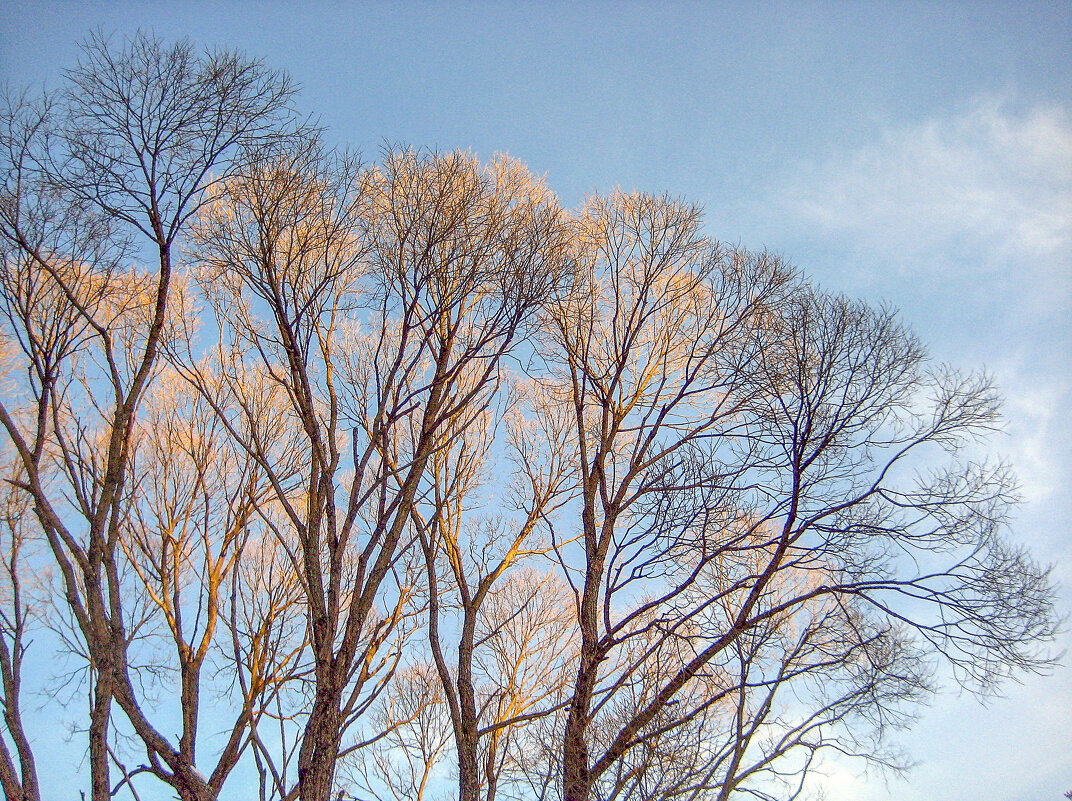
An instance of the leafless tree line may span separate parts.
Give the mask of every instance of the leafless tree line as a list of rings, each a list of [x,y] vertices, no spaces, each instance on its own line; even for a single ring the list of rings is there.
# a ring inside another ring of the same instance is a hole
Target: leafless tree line
[[[613,192],[570,212],[518,161],[390,148],[374,164],[326,147],[319,131],[296,113],[289,80],[247,57],[139,36],[121,43],[92,37],[59,92],[40,98],[8,93],[3,111],[0,234],[5,449],[0,658],[5,729],[0,741],[0,779],[7,799],[42,799],[23,681],[46,629],[78,665],[72,691],[85,702],[86,762],[92,801],[151,793],[162,784],[181,799],[217,799],[235,772],[252,779],[262,799],[651,799],[798,798],[824,750],[896,769],[904,762],[885,735],[909,722],[938,660],[983,690],[1014,671],[1043,668],[1054,624],[1048,576],[1006,532],[1016,484],[1006,465],[981,456],[980,441],[998,425],[999,401],[987,378],[936,365],[894,312],[820,292],[776,256],[724,246],[703,234],[700,209],[675,198]]]

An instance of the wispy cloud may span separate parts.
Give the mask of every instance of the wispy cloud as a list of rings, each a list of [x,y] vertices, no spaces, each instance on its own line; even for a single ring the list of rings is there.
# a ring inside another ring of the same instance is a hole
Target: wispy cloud
[[[1024,501],[1033,506],[1057,499],[1063,492],[1067,503],[1067,481],[1070,473],[1069,424],[1066,413],[1072,405],[1072,390],[1068,376],[1038,376],[1021,366],[1000,363],[995,369],[1005,378],[1005,412],[1009,422],[1007,427],[1008,443],[997,443],[1007,446],[1008,456],[1016,467],[1020,482],[1020,491]]]
[[[909,257],[951,250],[974,261],[982,254],[990,267],[1014,257],[1044,257],[1048,265],[1056,257],[1068,257],[1072,242],[1072,122],[1066,110],[1050,104],[1017,111],[1008,100],[988,98],[975,101],[962,113],[886,130],[878,141],[822,164],[810,165],[777,191],[793,217],[831,233],[852,234],[863,246],[892,255]]]

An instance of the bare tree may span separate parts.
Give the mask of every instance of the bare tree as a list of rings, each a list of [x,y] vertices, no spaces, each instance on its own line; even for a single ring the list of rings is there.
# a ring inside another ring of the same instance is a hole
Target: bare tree
[[[563,693],[575,664],[576,638],[570,619],[566,588],[554,573],[540,573],[530,566],[511,573],[488,600],[478,625],[476,664],[481,679],[478,734],[480,738],[479,754],[484,798],[491,800],[506,792],[514,792],[518,785],[515,767],[527,756],[522,752],[528,741],[525,732],[528,727],[558,712],[563,706]]]
[[[282,480],[266,447],[275,437],[244,406],[243,418],[250,434],[238,437],[267,475],[297,547],[291,556],[305,593],[316,688],[302,734],[298,763],[298,793],[303,800],[328,798],[345,729],[367,708],[398,657],[377,658],[407,614],[414,579],[399,568],[409,546],[415,504],[425,490],[427,470],[448,426],[463,429],[481,413],[491,388],[499,381],[499,362],[521,337],[561,272],[552,235],[560,212],[521,166],[501,160],[484,168],[463,154],[386,153],[383,166],[365,171],[352,159],[327,155],[314,139],[304,147],[274,154],[234,181],[223,184],[198,224],[198,244],[204,265],[201,277],[227,341],[221,345],[231,391],[240,398],[249,371],[261,373],[286,396],[305,460],[303,476],[291,484]],[[269,312],[267,322],[256,316],[261,307]]]
[[[160,345],[182,316],[171,308],[175,245],[211,182],[226,174],[240,153],[278,135],[292,93],[284,78],[241,56],[220,52],[199,54],[185,41],[170,47],[141,34],[116,47],[106,39],[92,36],[84,47],[84,61],[66,74],[65,89],[37,104],[18,98],[8,101],[4,119],[4,184],[0,207],[0,232],[4,245],[4,314],[25,358],[25,412],[0,404],[0,418],[26,472],[19,486],[29,494],[63,582],[68,605],[89,653],[95,678],[90,736],[93,799],[110,797],[105,735],[112,701],[119,705],[146,748],[152,771],[186,798],[216,797],[227,771],[205,778],[194,767],[191,753],[173,744],[147,720],[130,676],[119,541],[126,521],[133,433],[139,404],[154,375]],[[143,272],[128,266],[137,235],[147,237],[155,269]],[[44,470],[55,464],[60,484],[46,482]]]
[[[347,782],[376,797],[386,797],[399,801],[421,801],[434,796],[434,774],[450,747],[452,732],[448,711],[443,701],[439,679],[431,665],[416,665],[397,672],[392,683],[368,718],[368,727],[371,735],[353,760],[347,760]]]
[[[537,527],[567,500],[571,467],[563,442],[533,436],[542,433],[528,421],[516,389],[461,428],[449,423],[443,429],[443,444],[433,453],[428,471],[432,492],[413,514],[427,569],[429,643],[453,729],[458,766],[460,799],[494,798],[513,727],[551,710],[543,705],[556,691],[554,667],[568,651],[568,636],[561,636],[568,624],[553,604],[561,600],[550,577],[516,572],[519,563],[550,550],[537,539]],[[517,471],[511,483],[494,482],[489,454],[504,427]],[[493,490],[506,496],[493,513],[484,512],[481,497],[495,483]],[[457,653],[453,666],[447,661],[449,652]],[[530,675],[538,663],[539,681]],[[537,407],[539,397],[528,398]],[[448,638],[444,630],[458,633]]]
[[[891,313],[823,295],[796,280],[775,258],[725,250],[700,236],[697,209],[660,198],[617,195],[592,201],[579,222],[578,236],[587,249],[574,289],[555,313],[548,359],[574,414],[581,499],[578,550],[562,549],[563,569],[574,585],[582,650],[562,745],[563,794],[568,801],[607,797],[618,791],[594,789],[631,754],[698,718],[711,700],[666,715],[695,682],[716,679],[740,644],[781,616],[803,616],[814,599],[832,598],[851,612],[837,629],[858,644],[841,648],[848,661],[875,635],[900,623],[983,685],[1013,668],[1040,665],[1035,643],[1053,634],[1047,577],[1000,535],[1011,486],[1007,469],[970,463],[952,464],[905,490],[902,466],[928,446],[949,450],[993,427],[997,405],[985,380],[925,369],[923,351]],[[699,579],[710,572],[720,576],[718,593],[696,593]],[[785,582],[787,574],[804,571],[818,577],[813,583]],[[763,600],[787,585],[799,588],[772,605]],[[713,614],[730,601],[731,615]]]
[[[883,741],[888,731],[910,722],[910,710],[928,691],[927,663],[897,629],[880,630],[834,598],[822,596],[795,610],[769,618],[740,637],[732,646],[710,662],[653,719],[638,740],[594,787],[599,798],[727,799],[743,793],[761,799],[798,798],[823,749],[832,749],[887,769],[903,769],[903,758]],[[680,668],[682,640],[664,638],[662,629],[656,628],[632,648],[648,651],[643,674],[627,686],[593,736],[604,747],[628,718]],[[762,600],[763,606],[777,606],[814,581],[813,575],[786,573]],[[719,597],[724,626],[731,625],[736,604],[717,587],[700,580],[697,590],[708,598]]]
[[[235,448],[216,414],[199,393],[172,371],[162,374],[145,397],[139,421],[133,432],[131,471],[132,500],[119,546],[134,575],[131,597],[144,597],[150,610],[145,626],[157,629],[165,642],[161,666],[174,671],[179,683],[178,710],[183,724],[177,748],[194,764],[204,695],[211,692],[218,717],[223,718],[224,698],[234,710],[211,773],[225,776],[237,763],[249,738],[274,697],[301,667],[294,655],[304,642],[291,632],[297,597],[290,569],[277,575],[275,586],[263,588],[270,598],[264,604],[258,587],[274,567],[270,541],[262,522],[271,494],[263,475],[248,454]],[[219,682],[205,677],[206,667],[222,664],[232,667]]]
[[[0,737],[0,782],[6,798],[12,801],[39,801],[41,794],[33,748],[23,715],[22,698],[23,667],[36,610],[32,582],[27,579],[27,552],[32,545],[28,497],[12,483],[18,480],[19,471],[17,465],[0,490],[0,508],[3,516],[0,528],[0,552],[3,556],[3,569],[0,573],[0,702],[2,706],[6,737]]]

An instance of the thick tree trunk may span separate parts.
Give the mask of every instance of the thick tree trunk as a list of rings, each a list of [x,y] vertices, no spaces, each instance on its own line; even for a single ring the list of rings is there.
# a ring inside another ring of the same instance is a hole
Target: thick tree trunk
[[[595,684],[596,670],[596,662],[582,656],[572,700],[567,717],[562,750],[563,792],[563,801],[588,801],[590,793],[592,778],[590,774],[590,757],[587,743],[592,697]]]
[[[90,715],[89,738],[89,748],[92,801],[110,801],[111,797],[109,756],[107,750],[107,744],[112,696],[112,678],[109,667],[97,671],[93,691]]]
[[[588,801],[593,780],[588,744],[592,705],[598,678],[599,667],[605,655],[599,644],[599,595],[607,546],[614,521],[608,516],[597,529],[594,510],[596,504],[594,482],[585,487],[585,501],[582,516],[588,558],[584,591],[582,595],[578,617],[581,641],[579,666],[567,717],[562,748],[563,801]],[[593,474],[602,473],[601,463],[597,461]]]
[[[480,774],[478,766],[475,731],[475,726],[473,732],[464,731],[456,733],[456,745],[458,749],[459,783],[459,792],[458,801],[479,801],[481,790]]]
[[[481,786],[477,747],[478,737],[478,725],[475,693],[472,678],[472,664],[476,619],[476,608],[467,603],[464,617],[458,652],[457,682],[460,717],[455,732],[459,771],[459,801],[480,801]]]
[[[342,726],[340,706],[341,702],[340,693],[332,686],[318,688],[317,696],[304,730],[298,765],[298,789],[300,801],[330,801],[336,765],[340,747]]]

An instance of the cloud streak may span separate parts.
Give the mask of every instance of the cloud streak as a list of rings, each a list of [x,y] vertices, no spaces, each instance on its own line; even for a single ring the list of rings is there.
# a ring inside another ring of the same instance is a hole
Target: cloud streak
[[[871,250],[877,249],[889,256],[910,257],[952,250],[961,256],[987,254],[983,264],[992,267],[1010,258],[1047,256],[1047,263],[1068,256],[1072,241],[1072,122],[1064,108],[1044,104],[1017,113],[1006,100],[989,98],[977,100],[962,114],[884,131],[881,140],[840,158],[804,169],[790,185],[778,188],[792,217],[833,234],[852,234]]]

